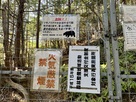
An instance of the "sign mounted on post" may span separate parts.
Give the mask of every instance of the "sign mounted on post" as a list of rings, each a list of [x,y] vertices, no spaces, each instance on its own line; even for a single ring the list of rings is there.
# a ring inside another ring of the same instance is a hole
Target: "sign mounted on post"
[[[69,53],[69,59],[68,76],[68,86],[67,90],[70,92],[76,92],[91,93],[95,93],[99,94],[100,92],[100,53],[99,49],[100,50],[98,46],[70,46]]]
[[[123,15],[124,19],[123,28],[123,33],[125,38],[124,45],[124,50],[127,51],[132,50],[136,50],[136,23],[132,23],[135,22],[136,22],[136,6],[132,6],[128,5],[130,6],[126,5],[123,5]]]
[[[130,6],[126,5],[123,5],[123,16],[124,22],[132,22],[136,21],[136,6],[132,6],[128,5]]]
[[[124,49],[125,51],[130,50],[136,50],[136,23],[124,23],[123,26],[123,31],[125,39],[124,45]]]
[[[37,50],[35,54],[35,62],[33,72],[32,86],[32,90],[44,90],[55,91],[59,91],[59,71],[60,65],[61,51],[59,50]]]
[[[64,38],[74,38],[78,39],[79,37],[79,21],[80,19],[79,15],[73,15],[69,14],[65,15],[60,14],[56,15],[45,15],[43,16],[42,31],[42,39],[46,39],[57,38],[61,39]]]

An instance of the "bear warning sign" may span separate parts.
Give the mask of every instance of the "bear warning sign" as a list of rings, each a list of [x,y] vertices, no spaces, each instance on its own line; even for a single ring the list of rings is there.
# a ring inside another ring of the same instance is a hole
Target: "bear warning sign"
[[[65,15],[59,14],[57,15],[45,15],[43,16],[42,31],[42,39],[58,38],[60,39],[61,37],[61,39],[64,38],[71,38],[78,39],[79,37],[79,22],[80,18],[79,15],[73,15],[69,14]]]

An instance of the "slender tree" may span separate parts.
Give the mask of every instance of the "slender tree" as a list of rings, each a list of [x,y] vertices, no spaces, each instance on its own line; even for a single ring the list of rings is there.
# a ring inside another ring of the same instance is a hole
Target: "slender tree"
[[[4,3],[2,6],[2,21],[3,31],[4,35],[3,33],[4,37],[3,44],[4,48],[5,58],[5,65],[6,67],[10,67],[10,55],[9,42],[9,26],[8,28],[9,23],[8,20],[9,22],[8,17],[8,11],[7,13],[8,9],[7,4],[9,3]]]
[[[16,29],[15,42],[15,57],[14,60],[15,58],[14,62],[15,60],[14,64],[16,64],[13,66],[18,67],[20,66],[20,49],[21,41],[20,43],[21,38],[21,34],[23,34],[23,20],[24,6],[25,0],[19,0],[18,10],[17,21],[16,27],[17,31]]]

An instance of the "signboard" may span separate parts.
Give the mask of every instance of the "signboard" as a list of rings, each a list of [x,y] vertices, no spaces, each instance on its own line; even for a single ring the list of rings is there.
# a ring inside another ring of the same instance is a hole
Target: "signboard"
[[[130,50],[136,50],[136,23],[124,23],[123,26],[123,31],[125,39],[124,45],[124,49],[125,51]]]
[[[125,23],[126,22],[131,22],[132,20],[132,22],[136,21],[136,6],[131,6],[123,5],[123,15],[124,19],[123,17]]]
[[[79,15],[73,15],[69,14],[65,15],[59,14],[57,15],[46,15],[43,17],[42,32],[42,39],[59,38],[59,39],[62,38],[77,38],[78,40],[79,36],[79,19],[80,19]]]
[[[35,54],[35,60],[33,72],[32,90],[42,90],[57,91],[59,90],[59,71],[60,63],[61,51],[57,50],[37,50]]]
[[[68,85],[67,90],[70,92],[76,92],[91,93],[95,93],[99,94],[100,92],[100,53],[99,49],[100,50],[98,46],[70,46],[69,53],[69,59],[68,76]]]

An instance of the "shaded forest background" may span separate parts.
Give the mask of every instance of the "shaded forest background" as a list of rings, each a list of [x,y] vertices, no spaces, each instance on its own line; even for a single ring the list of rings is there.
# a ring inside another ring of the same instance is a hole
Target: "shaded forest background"
[[[0,26],[1,24],[0,31],[0,66],[1,70],[14,71],[32,71],[34,58],[34,52],[36,48],[56,48],[63,49],[62,67],[60,68],[61,72],[67,72],[68,55],[69,45],[97,45],[101,47],[101,72],[106,72],[106,65],[104,44],[103,37],[103,33],[104,29],[103,24],[103,0],[0,0]],[[66,101],[71,100],[71,101],[94,102],[108,102],[108,98],[107,79],[105,76],[101,78],[103,82],[101,85],[101,90],[102,90],[100,95],[85,94],[73,93],[69,93],[66,91],[67,79],[67,75],[64,73],[61,79],[61,87],[62,91],[59,93],[37,92],[31,92],[30,89],[31,75],[24,75],[20,74],[18,75],[14,75],[10,74],[5,74],[0,75],[1,80],[0,82],[1,90],[0,97],[5,97],[4,92],[10,98],[1,98],[2,102],[17,102],[48,102],[48,100],[61,100]],[[40,30],[41,32],[42,16],[46,14],[80,14],[80,34],[79,40],[62,40],[64,39],[56,40],[41,40],[41,35]],[[124,52],[124,48],[123,41],[124,41],[121,22],[122,22],[122,12],[119,11],[120,4],[132,5],[136,4],[136,0],[117,0],[116,3],[117,7],[116,11],[117,15],[117,34],[119,43],[119,47],[120,69],[123,74],[135,74],[136,65],[135,62],[135,52],[133,51],[128,52]],[[123,102],[128,102],[128,100],[136,101],[136,97],[134,93],[132,96],[124,93],[131,92],[136,92],[136,84],[134,79],[126,79],[122,81],[122,91],[124,92],[123,97],[125,97]],[[107,8],[110,9],[109,4],[109,0]],[[107,20],[110,21],[110,19]]]

